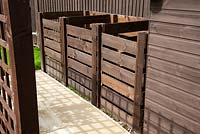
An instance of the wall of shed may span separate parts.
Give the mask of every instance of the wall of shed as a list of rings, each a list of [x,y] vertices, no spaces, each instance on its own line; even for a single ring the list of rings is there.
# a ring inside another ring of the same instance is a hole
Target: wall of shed
[[[144,133],[155,134],[167,133],[168,134],[189,134],[193,133],[198,134],[200,133],[200,0],[151,0],[150,31],[148,45],[148,62],[146,86],[145,113]]]

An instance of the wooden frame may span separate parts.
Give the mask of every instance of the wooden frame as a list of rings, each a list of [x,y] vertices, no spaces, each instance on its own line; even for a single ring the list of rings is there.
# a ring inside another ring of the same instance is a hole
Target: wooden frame
[[[37,105],[35,74],[33,56],[33,54],[31,20],[30,16],[31,16],[29,5],[29,1],[8,0],[4,0],[1,4],[1,26],[1,62],[0,66],[1,84],[1,94],[0,98],[1,110],[1,114],[0,118],[1,122],[0,129],[0,133],[10,133],[23,134],[27,133],[34,134],[39,134],[38,114]]]

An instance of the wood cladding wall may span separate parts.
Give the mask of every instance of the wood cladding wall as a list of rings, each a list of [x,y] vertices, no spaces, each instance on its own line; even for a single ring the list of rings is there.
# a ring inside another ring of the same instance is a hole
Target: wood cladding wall
[[[148,52],[147,75],[146,83],[145,112],[144,133],[155,134],[167,133],[168,134],[189,134],[193,133],[198,134],[200,133],[200,41],[200,1],[198,0],[151,0],[150,31],[148,43]]]

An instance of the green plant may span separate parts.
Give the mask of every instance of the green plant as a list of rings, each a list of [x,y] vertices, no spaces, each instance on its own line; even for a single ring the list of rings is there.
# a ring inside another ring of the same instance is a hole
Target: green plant
[[[34,58],[35,70],[37,70],[41,69],[41,65],[40,56],[40,49],[38,47],[34,47]]]

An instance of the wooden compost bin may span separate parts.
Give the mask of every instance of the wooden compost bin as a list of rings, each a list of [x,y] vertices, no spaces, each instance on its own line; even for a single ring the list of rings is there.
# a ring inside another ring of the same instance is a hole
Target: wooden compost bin
[[[103,108],[114,116],[133,127],[140,132],[143,124],[142,122],[143,112],[143,97],[144,81],[143,83],[144,75],[145,53],[147,33],[141,31],[146,31],[148,28],[148,21],[143,20],[140,18],[94,12],[88,12],[88,15],[84,16],[68,17],[63,17],[59,18],[59,22],[43,19],[43,25],[41,29],[43,34],[41,37],[42,44],[41,46],[43,58],[43,70],[56,79],[63,83],[67,86],[71,85],[82,94],[90,99],[95,106]],[[47,42],[47,40],[55,41],[53,42]],[[45,32],[47,29],[51,31]]]

